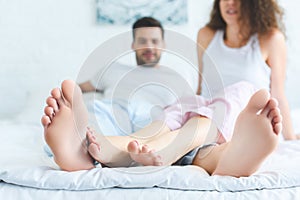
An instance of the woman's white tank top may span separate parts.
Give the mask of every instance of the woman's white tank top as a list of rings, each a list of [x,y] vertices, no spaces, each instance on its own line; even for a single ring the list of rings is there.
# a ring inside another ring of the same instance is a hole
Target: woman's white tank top
[[[253,35],[249,40],[246,45],[240,48],[231,48],[225,45],[224,40],[224,30],[217,30],[213,38],[203,55],[203,62],[202,85],[202,96],[210,97],[226,87],[226,86],[242,81],[246,81],[251,83],[258,89],[264,88],[270,90],[270,79],[271,69],[266,63],[262,56],[261,52],[258,38],[257,34]]]

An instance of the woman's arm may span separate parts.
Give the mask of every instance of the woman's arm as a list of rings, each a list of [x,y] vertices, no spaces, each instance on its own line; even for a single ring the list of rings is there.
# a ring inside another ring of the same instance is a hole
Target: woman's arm
[[[271,70],[271,95],[278,100],[279,104],[279,108],[280,108],[283,119],[283,129],[282,133],[285,140],[292,140],[297,139],[293,129],[292,121],[290,113],[289,104],[285,94],[285,89],[286,67],[286,47],[284,35],[278,30],[274,30],[262,37],[261,42],[262,49],[263,55],[265,51],[266,61],[269,66],[270,66]]]
[[[204,52],[213,38],[215,33],[215,31],[207,27],[204,27],[199,30],[197,38],[197,45],[198,61],[198,65],[199,69],[198,74],[199,76],[198,81],[198,85],[197,94],[200,95],[201,93],[202,74],[203,70],[203,65],[202,60]]]

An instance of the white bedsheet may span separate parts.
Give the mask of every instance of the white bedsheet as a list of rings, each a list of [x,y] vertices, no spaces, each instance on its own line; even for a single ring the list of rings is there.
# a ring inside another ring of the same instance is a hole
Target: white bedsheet
[[[39,199],[48,200],[81,200],[85,199],[89,200],[93,199],[98,200],[119,200],[123,199],[130,200],[134,199],[147,200],[189,200],[193,199],[210,200],[282,200],[298,200],[300,195],[300,188],[296,187],[285,189],[277,189],[251,190],[240,192],[224,192],[212,191],[178,190],[159,188],[158,187],[141,189],[135,188],[128,189],[118,188],[95,190],[81,191],[59,190],[45,190],[3,183],[0,183],[0,198],[5,200],[34,199],[41,200]]]
[[[8,123],[0,125],[0,139],[1,143],[0,150],[1,154],[0,159],[0,179],[4,182],[27,187],[55,190],[61,189],[66,190],[93,190],[116,187],[121,188],[152,188],[155,186],[161,188],[169,188],[181,190],[208,191],[249,191],[259,189],[272,189],[300,187],[300,141],[281,142],[275,152],[266,160],[257,173],[249,177],[238,178],[222,176],[209,176],[205,171],[200,168],[193,166],[179,167],[181,166],[161,167],[110,168],[97,168],[88,171],[66,172],[59,170],[55,163],[43,152],[43,135],[41,126],[31,126],[24,124],[15,124]]]

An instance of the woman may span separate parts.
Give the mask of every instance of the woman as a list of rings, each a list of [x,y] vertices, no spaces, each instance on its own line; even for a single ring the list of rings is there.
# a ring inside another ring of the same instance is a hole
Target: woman
[[[275,0],[215,0],[210,20],[207,25],[199,30],[197,41],[199,46],[198,51],[199,65],[199,69],[202,75],[199,80],[198,94],[207,96],[208,92],[213,93],[223,88],[214,86],[209,88],[204,85],[204,80],[209,84],[217,74],[213,74],[216,67],[225,87],[231,84],[241,81],[247,81],[251,83],[258,89],[265,88],[269,90],[272,96],[278,100],[280,109],[283,117],[283,135],[284,139],[289,140],[300,139],[299,135],[295,135],[292,125],[289,107],[285,92],[286,62],[286,53],[285,38],[281,21],[283,13]]]

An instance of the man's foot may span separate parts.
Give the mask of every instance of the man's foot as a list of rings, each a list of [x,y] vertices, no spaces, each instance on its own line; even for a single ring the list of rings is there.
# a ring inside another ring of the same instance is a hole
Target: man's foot
[[[253,95],[245,109],[242,111],[237,119],[232,140],[228,143],[221,156],[213,175],[225,175],[238,177],[251,175],[255,172],[263,161],[276,147],[278,143],[278,135],[282,129],[282,117],[276,100],[271,98],[269,94],[266,90],[260,90]]]
[[[93,161],[87,150],[85,137],[88,121],[88,114],[82,98],[82,94],[80,89],[72,80],[66,80],[62,83],[61,90],[57,87],[51,91],[51,96],[46,99],[47,105],[44,110],[45,115],[40,119],[44,127],[44,136],[46,141],[53,153],[55,162],[59,165],[61,169],[68,171],[82,170],[94,168]]]
[[[160,166],[162,165],[161,158],[160,156],[156,154],[154,150],[149,150],[149,149],[147,145],[143,145],[141,148],[139,144],[136,140],[133,141],[129,142],[127,148],[131,158],[136,162],[141,164],[145,166]]]

